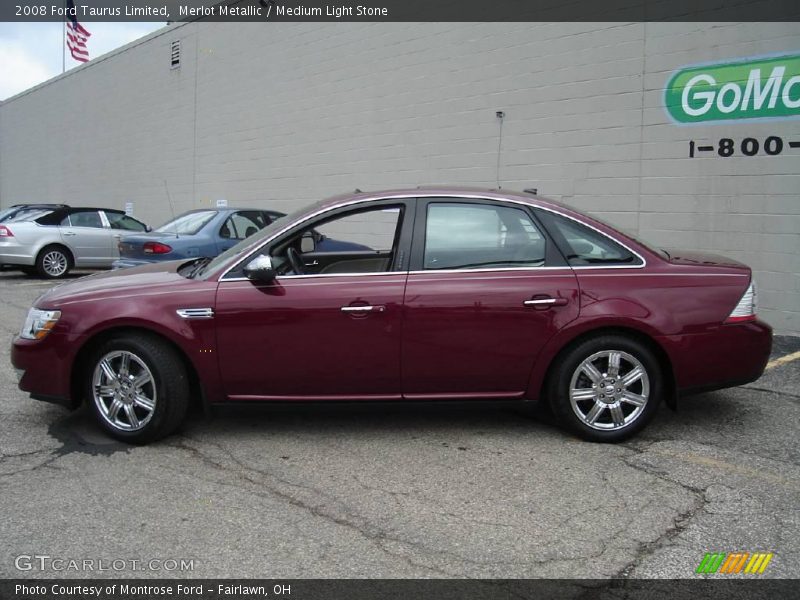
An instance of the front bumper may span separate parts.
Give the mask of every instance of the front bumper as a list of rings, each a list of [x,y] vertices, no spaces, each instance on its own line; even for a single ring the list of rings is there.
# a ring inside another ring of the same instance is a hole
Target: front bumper
[[[677,390],[682,395],[742,385],[757,380],[763,373],[770,356],[772,345],[772,328],[761,320],[749,322],[722,325],[709,332],[681,335],[662,336],[657,339],[669,356],[673,369]]]
[[[71,394],[71,368],[73,357],[70,348],[75,341],[67,341],[66,335],[54,332],[41,340],[30,340],[14,337],[11,349],[11,363],[18,375],[18,385],[21,390],[27,392],[35,399],[55,403],[71,408],[76,408],[80,400]]]

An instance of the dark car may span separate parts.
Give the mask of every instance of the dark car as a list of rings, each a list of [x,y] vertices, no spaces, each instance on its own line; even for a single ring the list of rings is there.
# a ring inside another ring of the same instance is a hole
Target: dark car
[[[549,402],[563,426],[591,441],[618,441],[636,433],[652,419],[661,401],[674,407],[678,395],[744,384],[761,376],[771,350],[771,327],[756,318],[756,293],[750,268],[736,261],[708,254],[654,249],[598,220],[551,201],[521,193],[455,188],[423,188],[339,196],[306,208],[276,222],[213,259],[181,260],[93,276],[52,289],[37,300],[11,350],[21,387],[35,398],[75,407],[88,400],[101,426],[118,439],[141,443],[167,435],[181,424],[191,401],[212,404],[284,401],[489,399]],[[320,253],[314,232],[368,248]]]
[[[127,236],[118,243],[119,260],[115,261],[112,268],[116,269],[163,261],[185,258],[214,257],[246,238],[254,234],[285,214],[280,212],[269,210],[225,208],[223,209],[200,209],[187,212],[171,220],[147,234]]]

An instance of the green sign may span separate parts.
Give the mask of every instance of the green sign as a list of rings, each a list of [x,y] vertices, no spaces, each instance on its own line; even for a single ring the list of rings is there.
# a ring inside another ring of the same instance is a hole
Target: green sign
[[[800,54],[713,65],[688,67],[680,70],[670,79],[665,91],[665,107],[671,117],[681,123],[701,123],[747,119],[780,118],[800,116]]]

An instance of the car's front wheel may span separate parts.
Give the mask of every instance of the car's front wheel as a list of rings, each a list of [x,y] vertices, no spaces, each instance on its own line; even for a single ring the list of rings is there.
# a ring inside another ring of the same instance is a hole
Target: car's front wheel
[[[641,430],[654,416],[662,395],[663,383],[661,370],[657,359],[647,346],[634,339],[618,335],[603,335],[585,340],[568,350],[556,366],[550,381],[549,396],[554,412],[564,425],[585,439],[600,442],[616,442],[627,438]]]
[[[88,394],[96,417],[101,426],[116,439],[131,443],[146,443],[162,438],[176,429],[181,424],[186,414],[189,400],[189,381],[183,362],[175,349],[165,342],[151,335],[131,333],[103,342],[93,353],[87,371]]]

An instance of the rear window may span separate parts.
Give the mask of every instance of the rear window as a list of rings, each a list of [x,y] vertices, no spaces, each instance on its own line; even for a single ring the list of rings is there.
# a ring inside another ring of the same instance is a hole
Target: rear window
[[[39,208],[41,209],[31,209],[20,211],[6,219],[7,222],[14,222],[35,220],[52,212],[52,210]]]
[[[193,235],[199,232],[206,224],[212,220],[217,213],[216,211],[199,211],[195,212],[187,213],[176,218],[159,227],[154,231],[165,233],[173,233],[181,235]]]

